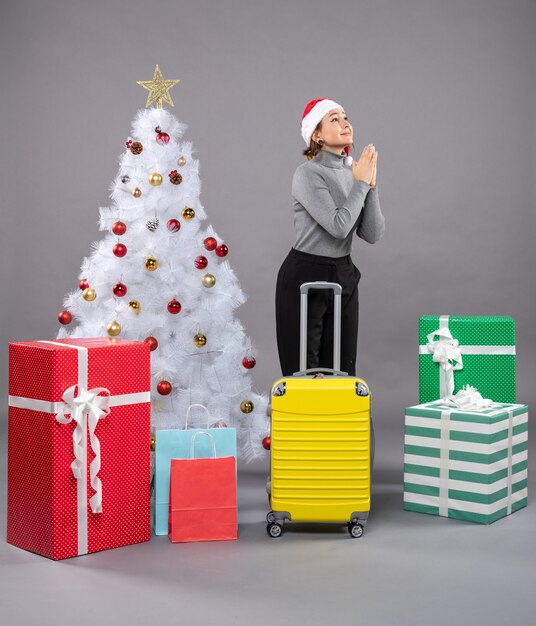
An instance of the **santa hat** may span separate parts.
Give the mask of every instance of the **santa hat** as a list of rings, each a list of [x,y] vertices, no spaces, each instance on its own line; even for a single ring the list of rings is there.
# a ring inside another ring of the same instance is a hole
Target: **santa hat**
[[[309,102],[305,108],[302,116],[301,125],[301,134],[307,146],[309,146],[314,130],[323,117],[331,110],[337,108],[344,109],[341,105],[328,98],[321,98]],[[345,150],[348,157],[349,154],[349,146],[345,146]]]

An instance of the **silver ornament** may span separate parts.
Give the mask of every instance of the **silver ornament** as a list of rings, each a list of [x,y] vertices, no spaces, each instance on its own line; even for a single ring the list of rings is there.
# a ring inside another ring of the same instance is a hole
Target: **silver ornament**
[[[159,218],[155,216],[155,217],[150,219],[146,222],[146,226],[150,232],[155,232],[158,227],[160,222]]]

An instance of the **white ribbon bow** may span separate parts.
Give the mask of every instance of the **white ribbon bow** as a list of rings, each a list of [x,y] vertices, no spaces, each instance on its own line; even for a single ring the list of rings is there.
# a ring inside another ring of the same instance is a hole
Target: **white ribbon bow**
[[[479,410],[490,407],[492,404],[492,399],[483,398],[476,388],[467,384],[463,389],[459,390],[455,395],[452,395],[445,399],[446,403],[453,407],[468,410]]]
[[[449,396],[453,394],[454,388],[454,378],[453,371],[463,369],[463,362],[458,340],[453,338],[449,328],[439,328],[439,329],[427,335],[427,346],[428,350],[433,356],[433,361],[439,363],[443,374],[441,382],[442,391],[440,391],[441,397]]]
[[[109,402],[110,391],[105,388],[96,388],[89,390],[74,384],[64,392],[62,399],[65,405],[56,415],[56,419],[59,423],[66,424],[74,420],[77,424],[73,434],[73,450],[75,458],[71,465],[73,474],[78,481],[85,481],[86,455],[85,437],[86,433],[86,423],[89,430],[91,448],[95,456],[90,465],[90,484],[95,492],[89,502],[93,513],[102,513],[102,483],[98,475],[101,466],[100,443],[95,433],[98,421],[110,413]],[[70,413],[70,417],[65,416]],[[98,395],[102,393],[107,395]]]

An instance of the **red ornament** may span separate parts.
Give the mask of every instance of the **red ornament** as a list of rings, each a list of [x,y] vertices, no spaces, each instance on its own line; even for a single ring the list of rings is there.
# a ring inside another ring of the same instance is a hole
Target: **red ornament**
[[[158,347],[158,342],[154,337],[150,336],[146,338],[145,338],[144,342],[148,344],[150,346],[150,350],[153,351]]]
[[[169,143],[170,139],[170,135],[164,132],[159,132],[156,137],[156,141],[161,145],[165,145]]]
[[[222,244],[216,248],[216,254],[220,257],[225,257],[228,253],[228,247],[224,244]]]
[[[217,246],[217,240],[212,237],[208,237],[204,239],[204,244],[205,248],[209,251],[213,251]]]
[[[247,369],[251,369],[255,367],[256,363],[256,359],[254,357],[250,357],[246,356],[247,357],[244,357],[242,362],[243,366]]]
[[[168,395],[170,394],[172,390],[172,386],[168,381],[164,380],[161,380],[157,385],[157,390],[160,395]]]
[[[121,297],[125,296],[127,292],[127,288],[125,284],[118,282],[113,287],[113,292],[117,297]]]
[[[133,142],[131,139],[127,139],[129,140],[125,141],[125,147],[128,149],[130,149],[130,145],[131,146]]]
[[[208,266],[208,262],[207,258],[201,255],[200,256],[196,257],[194,261],[195,267],[199,269],[204,269]]]
[[[62,310],[64,311],[60,311],[58,315],[58,319],[61,324],[66,325],[70,324],[72,320],[72,316],[70,312],[66,310]]]
[[[89,288],[89,282],[85,278],[80,280],[79,286],[81,290],[85,290],[85,289]]]
[[[181,225],[178,219],[173,218],[168,220],[167,225],[168,230],[172,232],[178,232],[180,229]]]
[[[122,221],[118,221],[114,223],[112,227],[112,231],[115,235],[120,236],[124,234],[126,232],[127,228],[126,223],[125,225]]]
[[[178,314],[181,310],[181,306],[180,302],[175,299],[174,299],[169,302],[167,306],[169,313],[174,314]]]
[[[271,439],[269,435],[262,440],[263,449],[270,450],[271,444]]]
[[[124,257],[127,253],[127,248],[124,244],[120,243],[118,243],[114,245],[113,250],[113,254],[118,257]]]

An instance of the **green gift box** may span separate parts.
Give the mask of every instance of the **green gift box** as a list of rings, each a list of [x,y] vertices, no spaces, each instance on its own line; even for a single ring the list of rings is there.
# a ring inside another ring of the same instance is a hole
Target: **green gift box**
[[[527,505],[528,437],[528,409],[527,405],[494,403],[488,408],[473,411],[452,407],[441,400],[406,408],[404,442],[404,509],[412,511],[481,523],[489,524]]]
[[[509,316],[422,316],[419,320],[419,403],[426,403],[454,394],[468,384],[477,388],[484,398],[488,398],[496,402],[515,403],[516,399],[515,354],[515,321]]]

